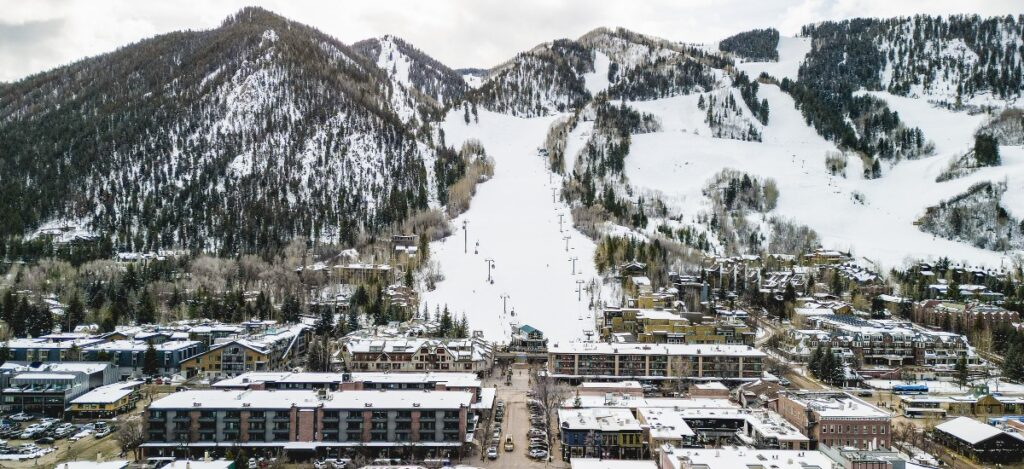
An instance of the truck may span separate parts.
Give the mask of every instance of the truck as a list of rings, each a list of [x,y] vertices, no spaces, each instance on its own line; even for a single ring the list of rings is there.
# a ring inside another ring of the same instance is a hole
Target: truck
[[[507,452],[512,452],[514,449],[514,444],[511,436],[507,436],[504,445],[504,450]]]

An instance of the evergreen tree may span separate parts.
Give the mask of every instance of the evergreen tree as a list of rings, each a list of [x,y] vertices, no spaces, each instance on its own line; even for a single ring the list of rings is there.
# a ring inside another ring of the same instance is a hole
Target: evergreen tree
[[[15,337],[26,337],[26,318],[31,314],[30,310],[30,306],[26,298],[23,296],[11,316],[9,325],[10,325],[12,332]]]
[[[967,384],[968,380],[968,369],[967,362],[965,356],[960,356],[957,361],[955,367],[955,374],[958,384],[962,388]]]
[[[72,344],[67,351],[64,358],[64,361],[80,361],[82,358],[82,352],[80,348],[76,344]]]
[[[297,323],[301,315],[302,309],[298,300],[293,294],[287,294],[281,308],[281,314],[283,322],[290,323]]]
[[[142,280],[136,270],[134,263],[128,263],[125,274],[122,279],[122,286],[129,291],[134,291],[142,286]]]
[[[358,310],[354,308],[350,308],[348,312],[347,319],[347,324],[346,328],[349,333],[356,331],[360,329],[359,319],[359,315]]]
[[[447,306],[445,305],[441,314],[440,321],[439,329],[437,335],[441,337],[448,337],[454,328],[454,324],[453,319]]]
[[[156,305],[148,289],[144,289],[139,296],[136,318],[137,325],[152,324],[156,323]]]
[[[10,358],[10,349],[7,342],[5,340],[0,346],[0,367]]]
[[[819,342],[819,344],[813,351],[809,359],[808,364],[808,369],[812,375],[816,376],[820,376],[821,372],[821,366],[823,358],[823,351],[822,346]]]
[[[843,282],[841,277],[838,271],[834,271],[832,275],[831,286],[831,291],[833,295],[840,296],[843,294]]]
[[[157,351],[153,343],[151,341],[148,345],[144,355],[142,371],[145,376],[153,376],[157,374],[159,366]]]
[[[2,314],[1,318],[13,329],[14,318],[18,307],[18,302],[12,290],[8,289],[4,295],[2,305]]]
[[[947,292],[946,297],[950,300],[956,302],[961,301],[961,295],[959,282],[957,277],[954,273],[947,287]]]
[[[320,313],[314,326],[315,332],[319,335],[328,336],[334,328],[334,314],[331,308],[325,307],[320,307]]]
[[[999,148],[997,139],[991,135],[985,134],[978,134],[975,138],[974,152],[977,163],[982,166],[997,166],[1001,164],[1001,158],[999,154]]]
[[[68,332],[73,331],[75,327],[83,323],[85,319],[85,307],[77,291],[76,291],[69,302],[66,312],[66,320],[65,322]]]

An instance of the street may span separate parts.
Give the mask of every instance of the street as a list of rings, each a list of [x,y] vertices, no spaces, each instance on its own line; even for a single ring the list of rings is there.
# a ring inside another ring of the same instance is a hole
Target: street
[[[510,453],[499,447],[499,456],[497,460],[487,460],[478,463],[480,467],[502,469],[539,468],[568,468],[568,464],[561,461],[557,444],[551,445],[552,463],[532,459],[527,456],[528,439],[527,434],[530,427],[530,415],[526,404],[527,398],[526,394],[529,389],[529,369],[525,367],[517,367],[513,369],[512,385],[505,385],[504,378],[500,377],[489,378],[485,385],[497,387],[497,398],[505,401],[506,408],[504,421],[502,425],[502,443],[506,436],[512,436],[516,449]],[[471,465],[478,465],[475,460]],[[556,437],[551,433],[552,438]]]

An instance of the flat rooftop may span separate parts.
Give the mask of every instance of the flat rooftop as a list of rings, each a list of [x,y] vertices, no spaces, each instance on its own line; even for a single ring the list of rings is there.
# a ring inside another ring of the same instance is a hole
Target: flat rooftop
[[[347,391],[327,392],[325,400],[320,398],[317,391],[309,390],[191,390],[171,394],[152,403],[150,408],[160,410],[193,409],[239,409],[245,407],[252,409],[288,409],[292,407],[307,408],[314,408],[321,405],[327,409],[407,409],[418,407],[425,409],[457,409],[470,406],[471,394],[465,391],[423,391],[419,390],[357,391]]]

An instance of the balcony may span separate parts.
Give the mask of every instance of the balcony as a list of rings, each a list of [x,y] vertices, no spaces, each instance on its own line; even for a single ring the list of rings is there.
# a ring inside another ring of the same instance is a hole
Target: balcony
[[[173,418],[172,420],[176,422],[186,422],[191,420],[190,416],[187,414],[176,414]]]

